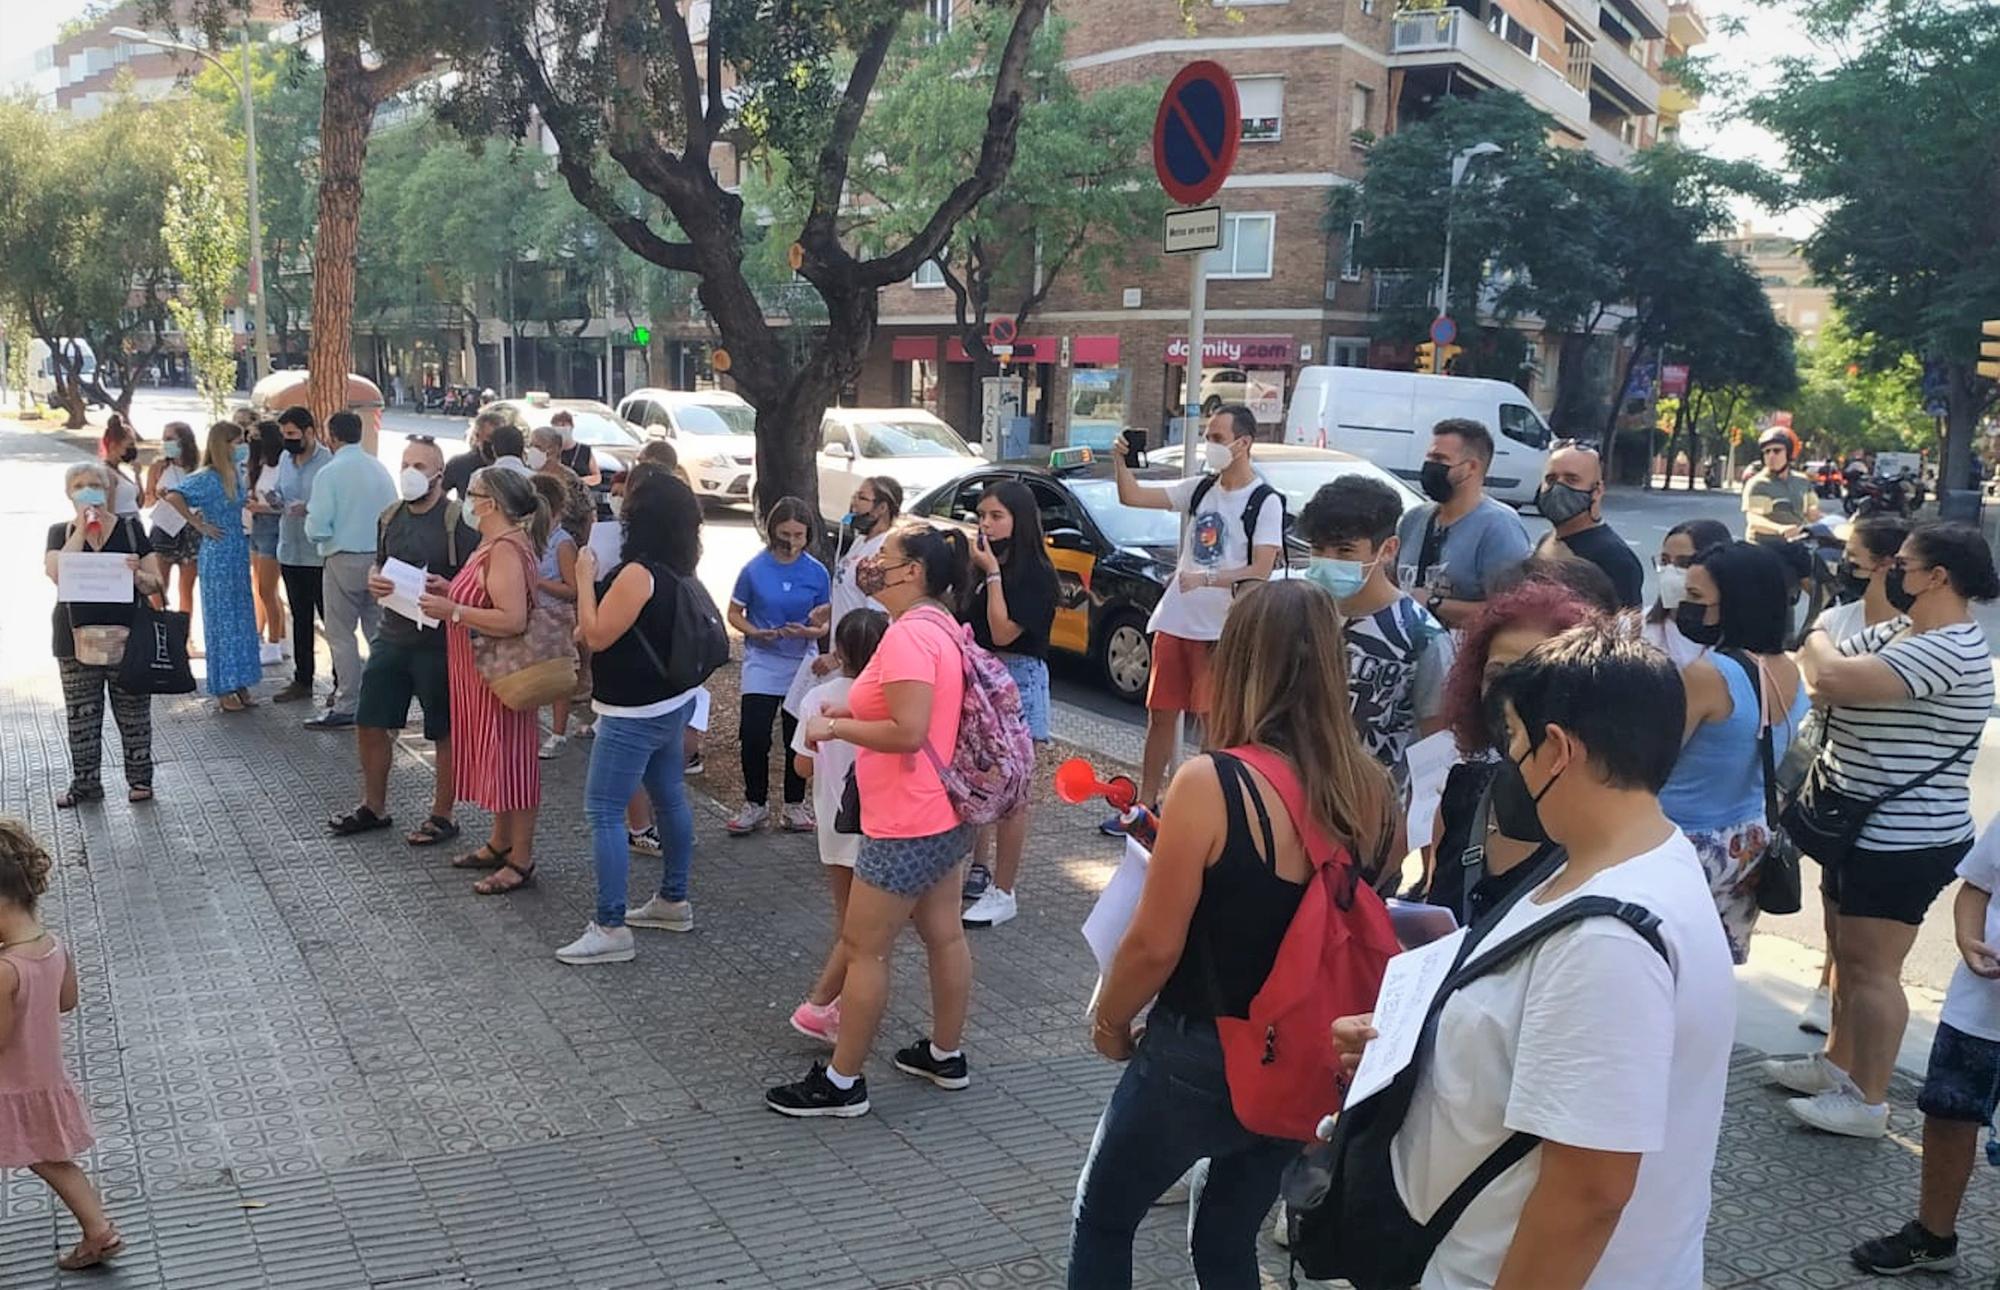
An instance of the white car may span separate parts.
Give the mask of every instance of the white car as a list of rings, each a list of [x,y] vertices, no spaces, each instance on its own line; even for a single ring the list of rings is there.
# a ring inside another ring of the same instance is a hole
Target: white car
[[[629,393],[618,406],[623,419],[643,427],[648,437],[664,437],[675,445],[681,467],[698,497],[708,504],[751,503],[755,478],[754,409],[740,396],[724,390],[684,391],[644,388]]]
[[[847,512],[850,497],[862,479],[881,475],[895,479],[902,487],[905,499],[912,500],[927,490],[956,477],[983,459],[945,422],[925,410],[913,408],[833,408],[824,413],[817,463],[822,515],[831,524],[837,524]]]
[[[1203,369],[1199,385],[1201,395],[1200,408],[1205,415],[1211,415],[1224,404],[1253,405],[1259,401],[1274,398],[1282,399],[1282,388],[1254,378],[1242,368],[1225,368]]]

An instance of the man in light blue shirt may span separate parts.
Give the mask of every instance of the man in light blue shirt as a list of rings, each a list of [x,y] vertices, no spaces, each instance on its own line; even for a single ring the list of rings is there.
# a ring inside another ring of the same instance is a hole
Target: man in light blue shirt
[[[315,478],[334,455],[319,439],[311,412],[301,405],[287,408],[278,418],[286,449],[278,465],[278,502],[281,514],[277,556],[293,623],[294,680],[273,697],[278,704],[311,699],[316,674],[314,620],[325,621],[323,593],[323,557],[305,533],[305,519]]]
[[[358,415],[344,411],[329,418],[328,428],[337,450],[314,480],[303,529],[324,559],[323,590],[326,627],[335,668],[335,694],[328,711],[303,723],[309,728],[323,730],[353,727],[362,673],[362,655],[355,631],[371,639],[380,622],[381,608],[366,587],[377,549],[381,516],[399,500],[397,486],[386,468],[361,446],[362,424]]]

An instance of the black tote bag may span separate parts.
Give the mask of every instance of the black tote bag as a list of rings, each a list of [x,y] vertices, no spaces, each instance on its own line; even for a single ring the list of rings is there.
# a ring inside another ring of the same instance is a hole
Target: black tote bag
[[[173,611],[157,610],[142,599],[134,604],[130,633],[118,674],[118,685],[129,693],[159,695],[189,694],[197,689],[188,656],[189,615]]]

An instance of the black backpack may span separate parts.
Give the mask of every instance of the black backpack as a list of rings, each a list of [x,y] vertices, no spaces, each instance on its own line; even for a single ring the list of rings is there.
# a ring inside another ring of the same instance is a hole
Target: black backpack
[[[1642,907],[1607,897],[1579,897],[1467,963],[1482,942],[1478,928],[1470,935],[1429,1008],[1413,1059],[1385,1088],[1339,1114],[1331,1141],[1314,1144],[1287,1166],[1282,1189],[1289,1216],[1290,1255],[1295,1267],[1315,1279],[1345,1278],[1357,1290],[1407,1290],[1420,1282],[1436,1249],[1468,1207],[1487,1186],[1536,1147],[1542,1139],[1526,1132],[1513,1134],[1459,1185],[1427,1223],[1413,1219],[1398,1195],[1392,1164],[1392,1141],[1406,1119],[1420,1073],[1431,1051],[1442,1006],[1455,991],[1508,963],[1558,929],[1594,917],[1615,917],[1628,924],[1671,964],[1656,915]],[[1539,884],[1525,884],[1485,925],[1489,932],[1505,911]]]
[[[1287,565],[1285,535],[1288,525],[1288,518],[1283,494],[1261,479],[1253,490],[1244,510],[1241,520],[1246,540],[1246,549],[1254,560],[1256,523],[1262,506],[1267,499],[1274,496],[1279,499],[1281,511],[1279,554],[1277,567],[1281,569]],[[1192,494],[1188,506],[1189,517],[1197,514],[1205,497],[1217,484],[1218,476],[1211,474],[1203,477]]]
[[[681,576],[651,563],[644,565],[657,581],[664,578],[672,580],[672,616],[666,659],[661,659],[645,633],[634,629],[633,636],[663,678],[669,695],[678,695],[702,685],[707,678],[730,660],[730,647],[723,619],[699,578]]]

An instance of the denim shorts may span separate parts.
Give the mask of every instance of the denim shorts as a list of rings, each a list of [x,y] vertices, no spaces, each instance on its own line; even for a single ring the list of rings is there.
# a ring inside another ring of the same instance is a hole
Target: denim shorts
[[[971,851],[974,830],[962,824],[945,832],[921,838],[891,839],[862,838],[853,868],[856,877],[887,893],[904,898],[919,897],[956,869]]]
[[[1050,737],[1050,675],[1045,659],[997,650],[996,654],[1016,683],[1024,716],[1032,738],[1038,742],[1046,742]]]
[[[276,559],[279,536],[279,516],[253,516],[253,524],[248,536],[250,549],[253,556]]]
[[[2000,1094],[2000,1042],[1970,1036],[1941,1021],[1937,1029],[1929,1059],[1925,1080],[1917,1104],[1925,1115],[1945,1120],[1983,1124],[1992,1120]]]

